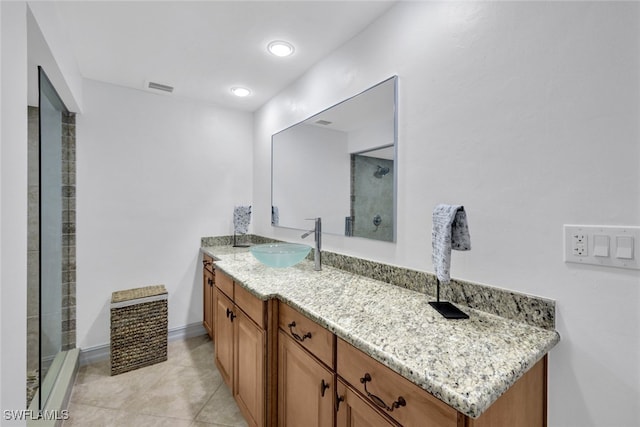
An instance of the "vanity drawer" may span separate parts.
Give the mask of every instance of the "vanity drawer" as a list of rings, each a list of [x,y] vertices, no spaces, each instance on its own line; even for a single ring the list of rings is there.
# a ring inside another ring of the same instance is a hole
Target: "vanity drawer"
[[[266,301],[261,300],[236,283],[235,288],[235,296],[234,300],[237,306],[249,316],[257,325],[263,329],[266,329],[265,311]]]
[[[215,280],[216,287],[220,289],[226,296],[233,300],[233,279],[227,275],[223,273],[218,270]]]
[[[337,373],[341,377],[366,398],[364,399],[404,426],[423,425],[425,420],[429,420],[429,426],[448,427],[456,427],[458,423],[458,412],[419,387],[341,339],[338,339],[337,348]],[[404,405],[393,408],[394,403],[404,401]]]
[[[333,334],[323,327],[299,313],[299,312],[285,304],[280,303],[279,308],[279,327],[299,344],[310,352],[322,362],[329,367],[334,368],[333,358],[335,342]]]

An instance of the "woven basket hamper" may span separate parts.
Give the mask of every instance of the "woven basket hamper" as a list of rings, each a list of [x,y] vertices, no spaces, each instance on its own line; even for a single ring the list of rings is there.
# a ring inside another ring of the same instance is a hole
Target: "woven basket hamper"
[[[113,292],[112,295],[110,315],[111,323],[111,375],[115,375],[168,360],[167,359],[168,314],[167,299],[168,295],[164,285],[155,285],[121,291]]]

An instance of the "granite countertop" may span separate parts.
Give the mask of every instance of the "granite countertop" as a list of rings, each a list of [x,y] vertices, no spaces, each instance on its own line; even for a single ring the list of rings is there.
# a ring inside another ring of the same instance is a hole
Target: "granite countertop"
[[[217,259],[216,266],[261,300],[276,298],[288,304],[345,340],[462,413],[475,419],[479,416],[560,341],[556,331],[539,328],[461,306],[471,318],[464,320],[446,320],[427,303],[433,299],[424,294],[325,266],[322,271],[313,271],[313,262],[306,260],[293,267],[279,269],[267,267],[259,262],[244,248],[220,247],[202,247],[201,251]]]

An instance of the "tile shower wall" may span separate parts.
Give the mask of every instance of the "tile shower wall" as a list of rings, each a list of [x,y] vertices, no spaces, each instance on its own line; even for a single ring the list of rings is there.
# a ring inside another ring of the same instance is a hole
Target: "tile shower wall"
[[[39,147],[38,108],[28,106],[28,228],[27,259],[28,265],[27,288],[27,369],[33,376],[38,367],[39,353],[38,349],[39,313],[39,235],[39,200],[38,169]]]
[[[385,159],[355,154],[351,156],[351,200],[351,213],[353,220],[353,232],[354,236],[386,241],[393,241],[394,219],[393,204],[394,171],[393,173],[394,161]]]
[[[39,113],[37,107],[28,107],[28,248],[27,259],[28,263],[27,274],[27,403],[31,400],[38,383],[39,347],[39,180]],[[62,335],[62,350],[76,348],[76,305],[75,204],[75,113],[62,114],[62,189],[62,299],[61,303],[62,319],[61,329]]]
[[[76,164],[75,150],[76,146],[76,134],[75,113],[63,113],[62,170],[62,248],[63,252],[62,265],[62,350],[68,350],[76,347],[76,224],[76,198],[75,194],[76,184],[75,178]]]

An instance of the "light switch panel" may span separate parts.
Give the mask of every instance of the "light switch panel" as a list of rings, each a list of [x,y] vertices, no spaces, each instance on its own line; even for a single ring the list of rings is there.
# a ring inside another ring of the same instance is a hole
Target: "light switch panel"
[[[640,270],[640,226],[625,226],[564,225],[564,259],[565,263],[589,264],[598,266]]]

